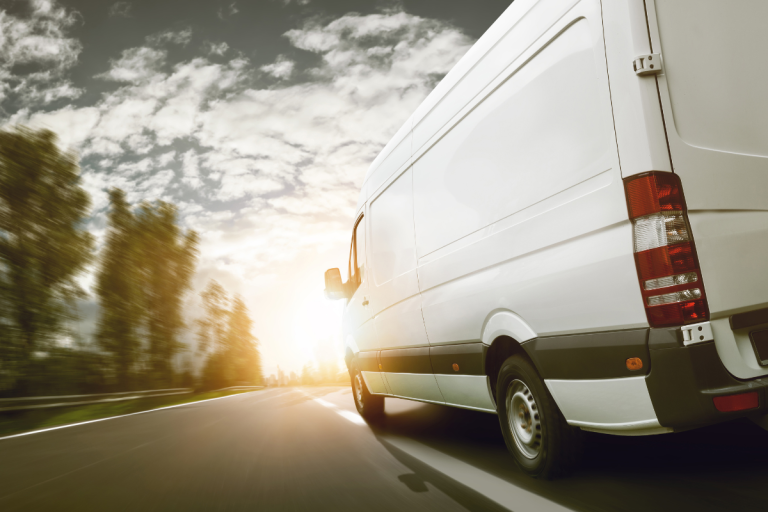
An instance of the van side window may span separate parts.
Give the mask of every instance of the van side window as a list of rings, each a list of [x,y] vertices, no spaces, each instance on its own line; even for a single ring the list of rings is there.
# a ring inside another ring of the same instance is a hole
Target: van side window
[[[358,220],[353,231],[353,235],[350,250],[350,257],[348,267],[348,285],[351,287],[352,293],[358,288],[364,278],[365,270],[365,224],[362,215]]]

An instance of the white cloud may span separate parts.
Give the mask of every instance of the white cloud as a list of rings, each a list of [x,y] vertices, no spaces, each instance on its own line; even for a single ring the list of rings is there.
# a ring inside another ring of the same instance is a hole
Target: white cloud
[[[125,138],[124,143],[130,150],[136,154],[147,154],[154,146],[153,138],[148,135],[143,133],[135,133]]]
[[[166,55],[165,51],[147,47],[138,47],[129,49],[123,51],[121,57],[116,60],[112,60],[110,70],[97,76],[104,79],[120,82],[127,82],[136,83],[148,78],[156,74],[165,61]]]
[[[166,166],[171,162],[173,161],[176,156],[176,151],[170,151],[166,153],[165,153],[157,158],[157,161],[160,166]]]
[[[223,56],[229,48],[229,46],[226,42],[216,43],[209,42],[204,45],[205,49],[209,55],[216,55]]]
[[[191,40],[192,36],[192,32],[191,28],[187,28],[179,31],[165,31],[146,37],[147,42],[153,45],[159,45],[165,43],[171,43],[186,46]]]
[[[246,196],[256,196],[281,190],[285,187],[280,181],[251,172],[240,170],[230,170],[221,177],[221,185],[218,191],[217,198],[222,201],[229,201],[242,198]]]
[[[31,8],[28,16],[15,16],[0,10],[0,102],[12,95],[26,104],[46,104],[61,98],[75,98],[83,92],[73,87],[65,75],[77,61],[82,45],[75,39],[67,36],[68,30],[77,23],[78,17],[76,12],[59,6],[52,0],[30,0],[29,4]],[[33,71],[17,74],[16,69],[20,64]]]
[[[194,150],[189,150],[183,155],[182,164],[183,177],[182,181],[189,186],[195,189],[199,189],[203,184],[200,178],[198,157]]]
[[[295,66],[294,62],[281,55],[277,59],[274,63],[263,66],[259,69],[274,77],[280,79],[286,79],[290,77],[293,72]]]
[[[162,170],[154,173],[146,179],[136,184],[127,190],[127,198],[129,202],[136,203],[144,201],[153,201],[171,199],[166,197],[167,187],[176,175],[172,170]]]
[[[117,166],[116,170],[118,175],[120,175],[129,178],[135,177],[136,175],[145,174],[153,169],[153,163],[151,158],[146,158],[135,162],[124,162]]]
[[[146,124],[147,120],[156,109],[157,101],[153,98],[128,98],[118,102],[113,106],[108,103],[101,108],[102,114],[100,121],[93,131],[94,138],[92,142],[96,143],[107,138],[115,143],[128,142],[128,138],[141,133]],[[89,152],[98,152],[92,147]]]
[[[94,107],[75,109],[71,105],[58,110],[49,112],[38,112],[28,117],[23,112],[21,116],[10,119],[13,124],[25,124],[34,128],[47,128],[57,133],[61,146],[77,150],[90,136],[100,117],[98,109]]]
[[[111,156],[117,156],[123,153],[123,151],[119,144],[103,138],[97,138],[92,140],[83,153],[84,156],[95,154]]]

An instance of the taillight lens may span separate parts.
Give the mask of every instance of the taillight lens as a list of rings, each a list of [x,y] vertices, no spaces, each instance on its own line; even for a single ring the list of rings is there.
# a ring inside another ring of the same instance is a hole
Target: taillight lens
[[[654,328],[700,322],[708,319],[708,308],[696,251],[687,216],[687,210],[679,177],[672,173],[655,171],[629,177],[624,181],[629,214],[633,227],[633,240],[636,266],[645,308],[649,324]]]

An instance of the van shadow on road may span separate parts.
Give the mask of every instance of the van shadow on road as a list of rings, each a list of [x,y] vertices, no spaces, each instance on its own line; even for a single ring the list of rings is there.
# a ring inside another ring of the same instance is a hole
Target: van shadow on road
[[[768,433],[748,420],[741,420],[681,433],[641,437],[624,437],[595,434],[587,434],[585,457],[580,468],[569,477],[553,481],[543,481],[529,478],[516,467],[504,444],[496,415],[426,404],[405,408],[388,400],[387,408],[394,410],[371,427],[378,439],[392,455],[409,468],[414,474],[400,475],[399,481],[414,492],[425,492],[425,483],[431,483],[470,510],[493,510],[494,505],[477,493],[448,479],[435,470],[387,442],[386,436],[400,436],[410,438],[517,486],[573,509],[586,511],[693,510],[758,510],[765,506],[764,487],[768,477]]]

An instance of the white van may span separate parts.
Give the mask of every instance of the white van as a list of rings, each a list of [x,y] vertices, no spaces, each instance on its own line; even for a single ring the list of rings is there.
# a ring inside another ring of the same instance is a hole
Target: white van
[[[550,477],[568,469],[577,457],[582,430],[623,435],[647,435],[683,430],[740,417],[765,415],[768,358],[768,67],[761,63],[768,44],[768,2],[761,0],[516,0],[419,107],[372,164],[365,178],[353,227],[347,282],[336,268],[326,272],[326,295],[347,300],[344,321],[346,356],[359,411],[367,419],[381,413],[386,395],[498,414],[507,445],[521,467],[533,476]]]

